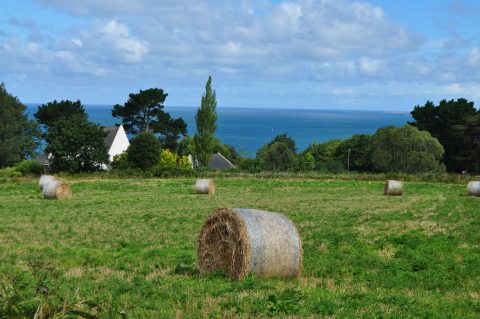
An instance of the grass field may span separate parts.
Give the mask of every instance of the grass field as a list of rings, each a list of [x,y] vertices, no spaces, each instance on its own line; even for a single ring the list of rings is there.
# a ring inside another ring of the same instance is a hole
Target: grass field
[[[216,179],[217,192],[215,196],[193,195],[194,179],[72,180],[73,199],[64,201],[42,200],[36,180],[0,185],[0,318],[74,318],[79,315],[88,318],[249,318],[254,317],[301,318],[480,318],[480,198],[466,197],[465,185],[453,184],[409,182],[404,197],[383,197],[383,181],[360,181],[234,178]],[[208,214],[218,207],[235,207],[256,208],[284,213],[296,224],[303,242],[303,271],[300,279],[264,279],[251,276],[240,282],[229,281],[221,272],[199,278],[195,265],[197,235]]]

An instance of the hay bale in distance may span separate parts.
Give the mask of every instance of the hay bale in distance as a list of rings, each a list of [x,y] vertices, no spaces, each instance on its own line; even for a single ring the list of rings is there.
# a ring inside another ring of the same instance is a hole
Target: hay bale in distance
[[[384,195],[395,196],[402,196],[403,194],[403,182],[394,180],[387,180],[385,184],[384,191]]]
[[[195,188],[195,192],[198,194],[214,194],[215,192],[215,186],[213,180],[209,179],[197,179],[196,182]]]
[[[297,277],[301,274],[302,252],[301,240],[294,224],[282,214],[254,209],[230,208],[219,208],[209,215],[201,230],[198,241],[197,258],[199,270],[202,275],[222,268],[230,279],[241,279],[251,272],[261,277],[269,277],[273,276],[284,277]]]
[[[48,182],[55,180],[55,177],[50,175],[42,175],[40,178],[39,183],[39,187],[42,191],[44,187]]]
[[[467,190],[467,194],[470,196],[475,196],[480,197],[480,181],[472,181],[468,183]]]
[[[43,195],[45,199],[56,199],[60,200],[70,198],[72,193],[69,184],[65,182],[61,181],[54,180],[49,182],[44,186],[43,191]]]

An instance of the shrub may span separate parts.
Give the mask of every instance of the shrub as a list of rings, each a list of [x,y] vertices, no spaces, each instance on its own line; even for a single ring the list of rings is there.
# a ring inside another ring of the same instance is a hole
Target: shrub
[[[344,164],[339,160],[328,160],[317,164],[317,168],[319,171],[333,173],[340,173],[345,171],[346,170]]]
[[[111,165],[113,169],[122,169],[122,170],[130,168],[132,166],[128,160],[128,153],[129,152],[125,151],[122,153],[114,156]]]
[[[298,162],[298,169],[304,171],[314,170],[315,166],[315,159],[313,155],[310,152],[306,152],[299,155]]]
[[[336,151],[336,157],[343,162],[343,163],[346,168],[349,162],[350,170],[357,171],[374,171],[374,165],[372,161],[372,155],[374,146],[373,139],[373,135],[363,134],[357,134],[341,142]]]
[[[5,167],[7,168],[0,169],[0,178],[10,178],[21,177],[22,175],[22,173],[18,171],[15,167]]]
[[[238,169],[251,173],[258,173],[260,172],[264,169],[260,160],[255,158],[239,158],[237,162],[237,165]]]
[[[335,159],[335,154],[337,149],[342,141],[338,139],[327,141],[323,143],[318,144],[314,142],[307,147],[303,153],[308,152],[312,154],[317,164]]]
[[[160,151],[160,159],[157,165],[161,167],[169,167],[186,168],[190,168],[191,170],[191,165],[186,156],[180,156],[176,154],[171,152],[167,149]]]
[[[271,170],[285,170],[295,168],[296,162],[295,154],[291,149],[288,144],[281,142],[276,142],[264,148],[266,149],[260,153],[260,160],[262,161],[265,168]]]
[[[153,133],[147,132],[142,132],[135,137],[131,140],[130,145],[127,151],[127,158],[129,163],[134,167],[143,169],[147,169],[152,167],[157,164],[159,160],[160,154],[161,143]]]
[[[44,170],[43,165],[38,162],[34,160],[23,160],[15,166],[15,169],[19,172],[24,176],[29,174],[32,175],[40,175],[42,174]]]
[[[445,167],[441,161],[444,154],[444,149],[437,139],[432,137],[428,131],[421,131],[417,128],[406,124],[405,126],[398,128],[391,126],[378,129],[374,136],[374,150],[372,156],[373,161],[381,172],[423,173],[430,172],[441,173],[445,171]]]

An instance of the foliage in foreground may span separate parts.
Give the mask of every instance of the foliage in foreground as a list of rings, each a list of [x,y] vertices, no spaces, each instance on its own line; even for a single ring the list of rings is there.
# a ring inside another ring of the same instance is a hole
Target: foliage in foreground
[[[41,318],[82,316],[86,318],[210,318],[319,317],[352,318],[478,318],[480,311],[480,263],[478,209],[479,199],[465,196],[465,185],[434,183],[406,183],[406,196],[393,198],[382,195],[383,183],[378,181],[233,178],[216,180],[217,192],[215,196],[197,196],[193,192],[194,179],[151,180],[87,180],[81,178],[71,180],[74,197],[67,201],[42,201],[36,181],[0,185],[0,238],[4,249],[0,250],[0,317],[34,317],[34,313],[41,313]],[[264,279],[251,276],[242,281],[229,281],[221,271],[200,278],[194,264],[197,235],[205,218],[214,208],[225,207],[253,207],[283,213],[295,222],[302,239],[304,254],[302,278],[296,279]]]

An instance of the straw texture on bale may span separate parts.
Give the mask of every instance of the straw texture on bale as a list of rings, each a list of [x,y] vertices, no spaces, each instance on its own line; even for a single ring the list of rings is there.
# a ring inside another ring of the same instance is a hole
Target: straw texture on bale
[[[470,196],[475,196],[480,197],[480,181],[472,181],[468,183],[467,190],[467,194]]]
[[[56,199],[60,200],[68,198],[70,198],[72,193],[71,194],[71,189],[68,183],[62,181],[58,181],[54,180],[49,182],[44,186],[43,191],[43,195],[45,199]]]
[[[387,180],[385,184],[384,191],[384,195],[396,196],[400,196],[403,195],[403,182],[394,180]]]
[[[55,180],[54,176],[48,175],[42,175],[40,178],[39,183],[39,187],[42,191],[44,187],[48,182]]]
[[[233,208],[219,208],[209,215],[201,230],[198,241],[197,258],[199,270],[202,275],[222,268],[230,279],[242,279],[249,273],[255,273],[261,277],[269,277],[273,276],[284,277],[297,277],[301,274],[302,252],[301,240],[294,224],[282,214],[252,209]]]
[[[215,192],[215,186],[213,180],[209,179],[197,179],[196,182],[195,188],[195,192],[198,194],[214,194]]]

